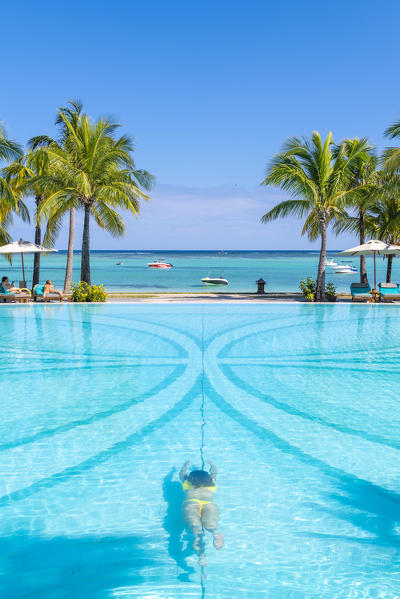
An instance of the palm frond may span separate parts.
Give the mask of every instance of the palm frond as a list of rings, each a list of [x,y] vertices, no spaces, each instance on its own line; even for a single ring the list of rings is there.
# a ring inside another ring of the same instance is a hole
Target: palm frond
[[[265,224],[266,223],[279,218],[283,218],[289,216],[295,216],[301,218],[308,212],[312,209],[312,205],[310,201],[306,199],[305,200],[297,199],[290,199],[282,202],[278,204],[268,212],[261,217],[261,222]]]
[[[384,132],[385,137],[392,138],[392,139],[396,137],[400,136],[400,121],[397,121],[388,127]]]
[[[102,202],[98,202],[97,204],[92,207],[92,213],[97,223],[101,228],[106,230],[114,237],[119,237],[123,235],[125,231],[125,226],[121,217],[118,213]]]
[[[0,126],[0,158],[9,161],[16,160],[23,155],[23,151],[21,145],[16,142],[5,137],[4,131]]]

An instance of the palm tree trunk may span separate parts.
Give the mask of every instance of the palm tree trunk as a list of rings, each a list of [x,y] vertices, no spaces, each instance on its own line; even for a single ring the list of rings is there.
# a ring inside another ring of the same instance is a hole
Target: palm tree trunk
[[[366,266],[366,256],[360,256],[360,283],[368,284],[368,280]],[[364,211],[360,210],[359,214],[360,244],[361,245],[365,243],[365,216]]]
[[[35,239],[35,244],[40,246],[41,242],[41,229],[40,222],[37,217],[38,209],[43,199],[40,195],[35,197],[36,209],[36,216]],[[34,254],[33,276],[32,281],[32,291],[34,286],[40,282],[40,253],[38,252]]]
[[[316,286],[315,301],[320,302],[325,301],[325,265],[326,257],[327,235],[326,219],[325,214],[320,220],[321,247],[320,254],[317,279]]]
[[[74,247],[75,225],[75,208],[71,207],[70,211],[69,228],[69,237],[68,244],[67,259],[65,276],[64,289],[64,293],[68,293],[71,291],[72,277],[73,257]]]
[[[81,281],[85,282],[89,285],[91,285],[90,266],[90,232],[89,227],[91,207],[90,204],[85,204],[84,209],[84,222],[82,243],[81,266]]]
[[[393,259],[393,255],[389,255],[391,254],[387,255],[387,266],[386,283],[390,283],[391,281],[392,263]]]

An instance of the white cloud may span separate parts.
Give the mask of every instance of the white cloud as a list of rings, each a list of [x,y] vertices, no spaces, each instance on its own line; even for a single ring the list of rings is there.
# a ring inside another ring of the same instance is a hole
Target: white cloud
[[[261,216],[285,196],[278,192],[259,187],[247,190],[236,187],[204,188],[193,188],[168,185],[159,185],[150,193],[152,202],[142,204],[141,214],[137,219],[127,213],[124,217],[127,231],[124,237],[116,239],[101,231],[92,220],[91,229],[92,249],[256,249],[305,249],[318,248],[319,243],[311,244],[306,237],[301,236],[302,221],[297,219],[284,219],[264,225],[260,223]],[[33,239],[32,226],[19,223],[14,226],[13,231],[14,238],[21,236],[28,239]],[[354,237],[341,237],[337,239],[332,234],[329,239],[329,247],[336,249],[352,244]],[[67,246],[67,221],[56,246],[62,249]],[[78,219],[75,248],[80,248],[82,218],[79,214]]]

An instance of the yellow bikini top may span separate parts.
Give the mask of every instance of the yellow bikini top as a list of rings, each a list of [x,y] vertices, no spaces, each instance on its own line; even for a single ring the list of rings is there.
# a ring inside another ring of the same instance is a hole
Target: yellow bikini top
[[[217,488],[217,487],[215,484],[211,487],[195,487],[190,481],[186,479],[182,484],[182,488],[184,492],[185,491],[196,488],[201,488],[209,490],[212,492],[215,492]]]

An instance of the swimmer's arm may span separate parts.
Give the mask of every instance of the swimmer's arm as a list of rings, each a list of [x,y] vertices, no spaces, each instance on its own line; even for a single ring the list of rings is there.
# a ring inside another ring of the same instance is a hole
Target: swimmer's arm
[[[210,475],[214,481],[216,480],[217,472],[216,466],[215,465],[212,461],[208,460],[207,461],[207,462],[210,466]]]
[[[179,473],[179,477],[182,482],[184,482],[186,478],[186,473],[190,462],[188,459],[183,465]]]

